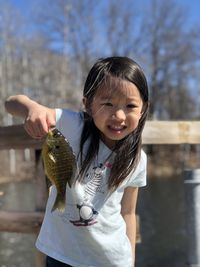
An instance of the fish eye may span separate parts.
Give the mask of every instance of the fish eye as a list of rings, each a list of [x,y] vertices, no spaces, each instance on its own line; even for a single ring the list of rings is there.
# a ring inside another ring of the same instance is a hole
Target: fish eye
[[[61,147],[58,145],[56,145],[55,148],[58,149]]]

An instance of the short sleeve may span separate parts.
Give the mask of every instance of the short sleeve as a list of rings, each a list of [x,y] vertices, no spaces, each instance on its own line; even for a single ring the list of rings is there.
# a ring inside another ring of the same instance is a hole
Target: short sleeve
[[[135,171],[128,175],[127,182],[125,187],[130,187],[128,186],[135,187],[139,187],[146,186],[147,182],[147,157],[144,151],[142,149],[141,153],[141,157],[137,167]]]
[[[65,137],[71,145],[73,148],[75,153],[78,153],[80,141],[80,139],[83,127],[84,121],[84,117],[82,112],[75,112],[71,110],[65,109],[56,109],[56,127]]]

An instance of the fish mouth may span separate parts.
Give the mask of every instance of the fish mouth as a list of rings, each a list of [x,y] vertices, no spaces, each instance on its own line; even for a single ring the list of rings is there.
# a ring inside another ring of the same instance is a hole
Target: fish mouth
[[[56,129],[56,128],[57,127],[53,126],[49,128],[49,132],[50,134],[54,132]]]
[[[52,127],[50,128],[48,133],[50,137],[56,137],[57,135],[61,135],[61,134],[57,128],[56,127]]]
[[[60,131],[55,127],[51,127],[53,128],[50,128],[48,134],[48,138],[46,139],[53,140],[55,138],[64,137]]]

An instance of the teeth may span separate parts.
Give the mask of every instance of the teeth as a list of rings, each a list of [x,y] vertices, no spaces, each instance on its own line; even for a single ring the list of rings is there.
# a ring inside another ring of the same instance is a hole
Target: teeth
[[[123,125],[122,127],[116,126],[111,126],[112,129],[117,130],[121,130],[125,127]]]

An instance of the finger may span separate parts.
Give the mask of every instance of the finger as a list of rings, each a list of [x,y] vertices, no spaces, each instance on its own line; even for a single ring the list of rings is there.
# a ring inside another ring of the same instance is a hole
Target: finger
[[[53,113],[49,115],[47,113],[47,119],[46,117],[48,128],[51,128],[56,126],[55,114],[55,110]]]
[[[41,139],[44,135],[45,134],[41,134],[41,132],[39,128],[39,124],[34,123],[34,125],[32,122],[26,121],[24,125],[24,127],[28,134],[32,137],[36,139]]]
[[[39,123],[38,126],[38,130],[37,134],[42,137],[46,135],[48,132],[48,126],[46,121],[43,123]]]
[[[27,124],[24,124],[24,128],[27,133],[27,134],[33,138],[35,138],[35,134],[33,132]]]

